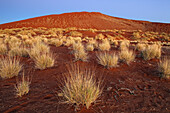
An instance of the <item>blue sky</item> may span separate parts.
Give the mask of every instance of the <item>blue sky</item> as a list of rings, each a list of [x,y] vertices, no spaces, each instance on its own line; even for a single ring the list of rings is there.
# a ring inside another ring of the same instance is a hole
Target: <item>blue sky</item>
[[[47,15],[54,14],[59,14],[69,12],[79,12],[83,11],[94,12],[100,12],[108,15],[113,16],[130,19],[140,20],[144,20],[148,21],[157,22],[170,23],[170,0],[0,0],[0,24],[15,21],[21,20],[29,18]]]

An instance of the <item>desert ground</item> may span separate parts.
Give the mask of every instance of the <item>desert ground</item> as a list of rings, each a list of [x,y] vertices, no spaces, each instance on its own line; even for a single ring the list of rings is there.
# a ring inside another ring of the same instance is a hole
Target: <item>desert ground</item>
[[[139,113],[147,112],[150,113],[170,113],[170,56],[170,24],[166,24],[137,21],[122,19],[108,16],[98,13],[78,13],[66,14],[49,16],[48,18],[41,17],[0,25],[0,61],[2,62],[9,58],[13,60],[13,64],[15,58],[23,66],[16,75],[6,73],[10,70],[3,70],[4,63],[0,63],[0,112],[7,113],[60,113],[118,113],[123,112],[132,113],[130,112]],[[19,86],[18,84],[23,82],[23,77],[26,82],[28,82],[28,87],[27,91],[20,95],[18,90]],[[164,58],[167,64],[166,67],[167,72],[160,66],[164,60]],[[82,23],[84,15],[88,21]],[[67,21],[67,17],[71,17],[70,21]],[[68,98],[67,95],[72,96],[72,98]],[[110,24],[116,25],[113,28]],[[75,87],[78,88],[75,93]],[[56,17],[51,20],[52,16]],[[91,16],[93,20],[89,20]],[[60,24],[52,24],[56,22]],[[77,20],[73,21],[75,17]]]

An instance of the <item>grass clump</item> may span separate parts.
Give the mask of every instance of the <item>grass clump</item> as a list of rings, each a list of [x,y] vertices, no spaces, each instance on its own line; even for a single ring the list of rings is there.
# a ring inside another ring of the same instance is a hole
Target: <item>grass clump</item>
[[[147,45],[145,49],[141,52],[142,56],[144,59],[145,60],[149,60],[155,58],[160,58],[161,56],[161,46],[156,44],[152,44],[154,45]]]
[[[5,55],[8,51],[6,44],[1,44],[0,42],[0,53],[1,55]]]
[[[35,63],[35,67],[38,69],[42,70],[50,67],[53,67],[55,63],[55,58],[53,54],[51,53],[47,53],[45,54],[40,54],[33,59]]]
[[[19,76],[18,75],[22,68],[22,64],[21,66],[20,61],[18,58],[14,57],[13,57],[7,56],[9,57],[4,57],[0,58],[0,76],[3,78],[11,78],[15,76]]]
[[[170,78],[170,58],[165,57],[161,60],[160,61],[158,65],[158,69],[159,71],[162,75],[163,76],[167,78]]]
[[[114,53],[109,53],[105,52],[103,53],[99,53],[95,55],[97,55],[98,63],[102,65],[107,68],[117,67],[119,57],[118,59],[118,55],[117,55]]]
[[[99,50],[104,51],[109,51],[111,47],[110,44],[110,42],[106,39],[104,39],[100,45],[99,43]]]
[[[87,61],[88,57],[88,54],[87,54],[83,45],[81,42],[77,42],[79,43],[74,43],[73,46],[73,52],[75,59],[75,61],[81,60],[82,61]]]
[[[21,97],[29,92],[29,86],[31,82],[30,82],[29,78],[26,78],[23,73],[22,80],[21,81],[17,81],[17,83],[15,87],[16,91],[17,94],[15,94],[19,97]]]
[[[78,65],[80,64],[74,64],[70,66],[69,65],[68,72],[65,76],[64,82],[64,86],[62,90],[63,94],[67,101],[66,102],[66,103],[75,104],[78,106],[81,105],[85,105],[87,109],[89,108],[92,103],[96,101],[96,100],[100,95],[102,93],[101,84],[102,84],[101,80],[97,80],[95,77],[95,71],[90,69],[87,69],[83,66]]]
[[[93,44],[89,44],[86,46],[86,50],[89,51],[93,51],[94,49],[94,48]]]
[[[134,51],[130,50],[127,48],[122,50],[121,51],[119,54],[120,60],[128,64],[129,66],[130,62],[134,61],[135,57],[135,55]]]
[[[17,47],[13,48],[7,53],[11,56],[17,56],[28,57],[29,56],[28,51],[26,48],[22,47]]]

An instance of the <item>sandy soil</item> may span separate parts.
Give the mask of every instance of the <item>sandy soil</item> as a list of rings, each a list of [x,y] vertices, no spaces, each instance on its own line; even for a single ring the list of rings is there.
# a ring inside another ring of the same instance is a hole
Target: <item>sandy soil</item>
[[[39,17],[23,20],[15,22],[13,22],[5,24],[1,24],[0,27],[1,28],[5,29],[6,28],[11,28],[30,27],[40,27],[55,28],[53,27],[60,28],[66,28],[70,27],[83,28],[90,29],[88,28],[99,29],[116,29],[121,30],[119,29],[132,30],[153,31],[156,32],[163,32],[170,33],[170,24],[162,23],[156,23],[144,21],[139,21],[126,19],[105,15],[101,13],[97,12],[76,12],[74,13],[67,13],[56,15],[50,15]]]
[[[66,71],[66,65],[71,63],[74,57],[70,54],[71,50],[66,47],[57,47],[51,46],[51,50],[57,55],[57,65],[51,68],[43,70],[38,70],[34,68],[34,63],[28,58],[21,58],[24,65],[25,71],[25,76],[28,76],[32,78],[30,88],[30,92],[26,95],[20,98],[15,96],[15,90],[14,86],[16,83],[16,77],[9,79],[4,80],[0,79],[0,112],[9,113],[26,113],[24,112],[31,113],[76,113],[74,112],[83,113],[115,113],[126,112],[130,113],[135,112],[139,113],[143,112],[154,113],[166,113],[170,112],[170,81],[166,79],[159,77],[159,73],[157,69],[157,64],[158,60],[154,59],[149,61],[146,61],[140,58],[136,58],[129,66],[123,63],[119,63],[119,67],[110,69],[104,69],[101,65],[97,64],[96,59],[95,52],[89,52],[90,60],[86,63],[78,62],[90,68],[95,67],[97,76],[104,76],[104,89],[102,95],[98,98],[96,102],[92,104],[88,111],[83,105],[80,109],[76,109],[74,105],[64,104],[61,102],[65,99],[57,94],[61,92],[59,86],[61,86],[60,82],[63,76]],[[167,48],[163,48],[163,55],[170,55],[169,48],[165,47]],[[111,51],[118,52],[119,50],[113,47]],[[18,76],[21,77],[21,74]]]

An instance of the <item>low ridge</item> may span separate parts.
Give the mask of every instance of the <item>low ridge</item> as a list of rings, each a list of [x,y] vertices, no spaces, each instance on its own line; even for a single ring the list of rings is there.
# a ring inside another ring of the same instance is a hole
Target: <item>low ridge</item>
[[[75,12],[71,13],[66,13],[55,15],[50,15],[32,18],[24,20],[14,22],[3,24],[0,25],[1,30],[2,29],[9,28],[31,27],[36,28],[36,27],[59,28],[65,28],[72,27],[90,29],[88,28],[99,29],[116,29],[121,30],[119,29],[132,30],[153,31],[156,32],[163,32],[170,33],[170,24],[168,23],[160,23],[144,21],[141,21],[126,19],[115,17],[110,16],[97,12]]]

